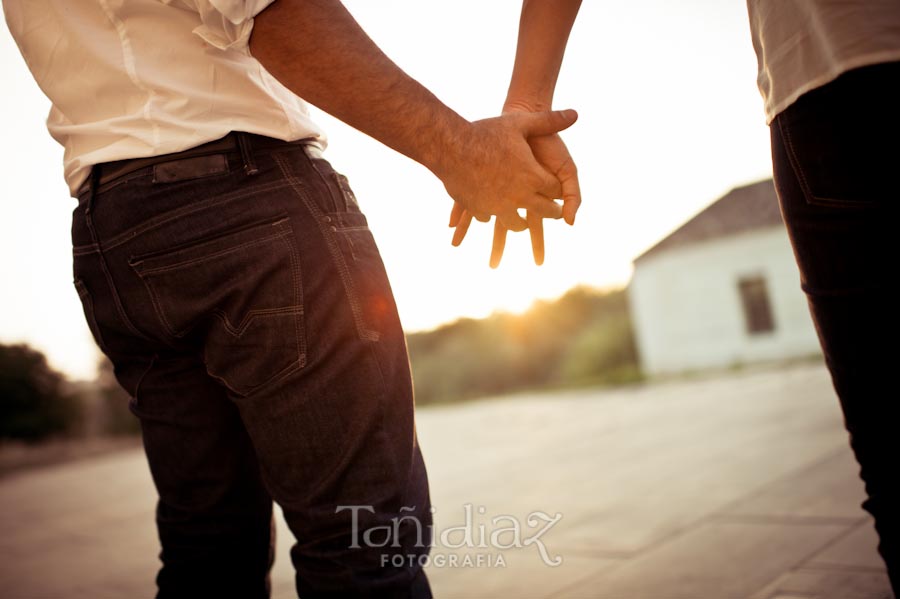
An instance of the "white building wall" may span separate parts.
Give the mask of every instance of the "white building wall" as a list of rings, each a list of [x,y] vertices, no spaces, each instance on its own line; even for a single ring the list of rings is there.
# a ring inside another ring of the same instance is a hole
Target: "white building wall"
[[[758,361],[777,360],[814,354],[820,350],[786,232],[779,226],[663,251],[637,262],[629,290],[629,298],[643,370],[649,375],[728,366]],[[761,275],[766,282],[774,323],[773,332],[753,334],[747,332],[738,283],[740,278]]]

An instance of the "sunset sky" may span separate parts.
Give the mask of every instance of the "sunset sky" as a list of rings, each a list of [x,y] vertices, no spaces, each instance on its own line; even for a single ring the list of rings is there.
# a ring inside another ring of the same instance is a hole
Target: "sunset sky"
[[[500,269],[488,268],[492,227],[475,222],[461,248],[452,248],[447,221],[451,204],[440,182],[421,166],[317,110],[315,114],[331,138],[326,157],[349,178],[379,244],[407,331],[427,329],[462,316],[484,316],[496,310],[523,310],[537,298],[555,298],[577,283],[602,287],[627,285],[634,257],[730,188],[771,175],[768,142],[744,2],[713,0],[647,0],[640,2],[586,0],[573,30],[557,90],[555,108],[577,108],[581,120],[563,135],[579,167],[584,201],[574,229],[559,222],[546,223],[547,257],[543,267],[533,265],[527,234],[511,236]],[[48,135],[44,124],[49,104],[32,80],[6,28],[0,26],[0,76],[5,92],[0,100],[4,136],[0,156],[6,177],[0,202],[0,342],[25,341],[46,352],[53,365],[76,378],[91,378],[97,356],[71,281],[70,218],[74,204],[62,179],[61,149]],[[472,119],[496,115],[504,98],[514,53],[520,3],[516,0],[437,3],[414,0],[349,0],[344,3],[391,58],[463,116]]]

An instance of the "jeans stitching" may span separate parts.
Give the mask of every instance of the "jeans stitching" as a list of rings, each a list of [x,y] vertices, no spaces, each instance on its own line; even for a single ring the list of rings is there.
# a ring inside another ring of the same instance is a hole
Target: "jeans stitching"
[[[292,229],[284,223],[289,219],[285,219],[275,224],[288,248],[291,259],[292,271],[292,278],[294,285],[294,301],[300,308],[299,316],[305,320],[305,308],[302,281],[302,271],[300,262],[296,248],[288,237],[292,233]],[[298,352],[298,369],[304,367],[306,363],[307,355],[305,328],[305,322],[301,323],[295,318],[295,334]]]
[[[139,267],[145,261],[137,257],[131,262],[131,266],[142,275],[149,275],[171,271],[207,261],[251,246],[261,244],[284,236],[279,232],[257,239],[247,241],[243,243],[199,257],[182,261],[169,265],[146,269]]]
[[[779,115],[776,120],[792,170],[803,192],[806,203],[810,205],[837,208],[863,208],[877,206],[876,202],[861,200],[845,200],[834,198],[821,197],[813,193],[797,156],[790,129],[783,121],[783,115]]]
[[[166,316],[159,301],[159,294],[149,275],[165,272],[190,265],[247,247],[275,239],[285,242],[288,248],[292,263],[295,261],[295,251],[289,240],[285,239],[284,231],[260,239],[242,244],[193,261],[184,261],[172,266],[153,269],[144,270],[139,267],[140,261],[130,264],[149,292],[154,309],[162,322],[166,330],[172,337],[181,338],[185,335],[185,331],[176,331],[174,326]],[[291,280],[294,287],[295,304],[289,307],[258,310],[250,310],[236,327],[221,310],[217,310],[213,312],[222,322],[228,332],[238,337],[242,335],[251,321],[258,316],[285,313],[303,314],[302,294],[298,292],[298,283],[296,270],[292,264]]]
[[[327,190],[330,197],[335,212],[341,212],[346,209],[346,205],[343,209],[338,205],[334,191],[326,176],[320,171],[316,160],[304,154],[321,181]],[[341,191],[341,197],[344,201],[343,193]]]
[[[291,361],[287,366],[259,384],[250,386],[243,390],[238,389],[221,376],[210,371],[207,348],[204,348],[203,355],[207,373],[236,395],[245,397],[292,374],[305,366],[307,359],[306,340],[302,320],[305,314],[303,302],[301,275],[296,248],[288,236],[292,231],[286,217],[269,225],[276,228],[277,232],[260,239],[252,240],[195,260],[185,260],[173,265],[145,270],[140,268],[140,260],[130,264],[148,291],[154,311],[168,334],[177,339],[183,338],[186,331],[177,332],[163,309],[157,291],[150,275],[166,272],[188,266],[250,246],[274,240],[280,240],[286,246],[291,262],[291,282],[293,289],[293,305],[281,308],[249,310],[236,326],[222,310],[215,310],[211,313],[220,321],[227,332],[236,338],[240,338],[257,318],[274,315],[294,315],[294,342],[296,349],[296,359]]]
[[[357,295],[352,277],[337,241],[328,227],[324,224],[324,214],[318,206],[310,200],[304,190],[301,182],[292,173],[282,157],[274,154],[272,155],[288,182],[313,215],[322,234],[326,241],[330,254],[338,269],[351,309],[360,340],[378,341],[379,337],[378,332],[368,328],[365,323],[361,304]]]
[[[167,318],[159,303],[158,295],[151,281],[145,278],[138,273],[139,277],[147,289],[151,299],[151,302],[157,315],[167,332],[172,336],[176,338],[181,338],[184,334],[176,334],[173,327]]]
[[[130,404],[130,409],[135,416],[142,420],[147,417],[138,415],[135,409],[140,409],[138,397],[141,385],[158,360],[159,356],[158,354],[153,354],[147,367],[141,375],[135,385],[135,389],[133,394],[132,401],[128,403]]]
[[[780,115],[777,119],[777,124],[787,152],[789,161],[803,192],[807,203],[811,203],[810,199],[812,195],[804,173],[800,167],[796,157],[795,151],[792,139],[788,130],[783,124],[783,119]]]
[[[96,318],[92,296],[84,283],[81,279],[75,279],[74,285],[85,310],[88,321],[89,327],[95,336],[95,340],[99,348],[106,354],[106,345],[100,330],[98,322]]]
[[[283,369],[262,383],[249,387],[244,390],[235,389],[230,383],[221,376],[210,371],[207,363],[206,352],[204,349],[204,364],[208,375],[218,381],[230,391],[236,395],[242,397],[248,397],[253,394],[282,380],[288,376],[298,371],[305,365],[305,361],[301,362],[300,359],[293,361]]]
[[[260,185],[234,193],[227,194],[192,204],[181,209],[171,211],[159,217],[149,220],[134,228],[119,234],[111,238],[104,248],[108,250],[116,247],[132,239],[136,236],[159,227],[167,223],[198,211],[213,207],[225,203],[245,198],[261,192],[267,192],[286,187],[290,184],[279,181]],[[86,246],[79,246],[78,250]]]
[[[236,326],[232,323],[224,311],[217,309],[212,312],[222,323],[227,331],[233,336],[237,338],[241,338],[255,319],[262,317],[277,315],[287,315],[291,314],[299,316],[304,315],[304,310],[302,305],[295,305],[279,308],[251,310],[246,314]],[[184,333],[180,334],[171,333],[173,336],[182,337]]]
[[[73,257],[94,254],[99,251],[99,247],[93,243],[89,245],[78,246],[73,248]]]
[[[133,335],[143,339],[148,339],[132,322],[125,312],[122,302],[106,260],[106,249],[100,240],[99,235],[93,223],[92,212],[93,204],[96,197],[93,189],[94,181],[91,181],[92,189],[83,213],[84,217],[85,225],[91,237],[93,243],[97,248],[97,253],[99,264],[111,294],[116,312],[124,325]]]

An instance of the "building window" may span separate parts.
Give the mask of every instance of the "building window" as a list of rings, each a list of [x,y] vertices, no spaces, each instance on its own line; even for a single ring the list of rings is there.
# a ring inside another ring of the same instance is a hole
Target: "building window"
[[[765,278],[761,276],[739,278],[738,287],[742,304],[747,332],[751,335],[763,334],[774,331],[775,327]]]

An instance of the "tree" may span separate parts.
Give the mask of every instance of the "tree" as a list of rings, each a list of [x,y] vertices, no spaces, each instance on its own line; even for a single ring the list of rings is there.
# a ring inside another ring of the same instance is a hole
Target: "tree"
[[[44,355],[24,344],[10,345],[0,345],[0,438],[36,441],[51,435],[67,433],[75,430],[80,420],[81,412],[78,398],[66,391],[66,380],[64,376],[50,367]]]

